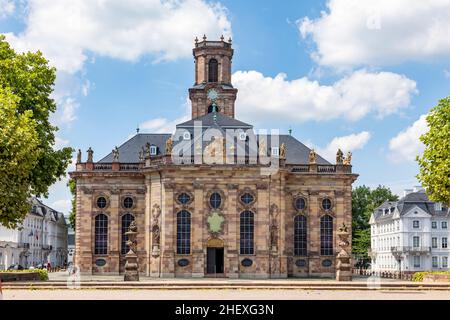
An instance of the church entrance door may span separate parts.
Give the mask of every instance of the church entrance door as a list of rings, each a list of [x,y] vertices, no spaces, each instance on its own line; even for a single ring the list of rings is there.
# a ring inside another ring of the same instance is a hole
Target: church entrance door
[[[207,250],[207,274],[211,275],[216,274],[223,274],[224,272],[224,248],[214,248],[208,247]]]

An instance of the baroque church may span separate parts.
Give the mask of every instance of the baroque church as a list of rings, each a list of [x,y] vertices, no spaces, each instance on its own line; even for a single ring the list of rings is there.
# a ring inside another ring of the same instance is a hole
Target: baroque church
[[[161,134],[139,133],[98,161],[93,160],[93,150],[89,148],[85,162],[78,150],[76,170],[69,175],[76,181],[76,239],[75,264],[84,274],[123,273],[128,246],[126,233],[133,220],[137,227],[137,251],[140,274],[152,277],[210,277],[243,278],[334,277],[338,266],[339,240],[338,234],[343,225],[351,227],[351,189],[357,175],[352,172],[350,152],[346,157],[338,150],[335,164],[330,163],[290,135],[279,134],[275,131],[257,133],[251,125],[235,119],[235,102],[238,90],[232,86],[231,71],[233,52],[231,40],[208,41],[204,35],[202,41],[196,39],[193,54],[195,61],[195,83],[189,90],[193,118],[176,126],[175,133]]]

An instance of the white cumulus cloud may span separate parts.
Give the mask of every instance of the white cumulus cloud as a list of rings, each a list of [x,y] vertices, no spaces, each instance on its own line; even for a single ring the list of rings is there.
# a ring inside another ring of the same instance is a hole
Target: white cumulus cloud
[[[432,60],[436,58],[448,57],[450,53],[450,0],[375,0],[371,1],[351,0],[329,0],[327,4],[327,10],[322,12],[320,17],[313,19],[305,17],[297,21],[301,36],[305,39],[311,39],[315,45],[315,50],[312,54],[312,58],[321,65],[339,68],[346,68],[361,65],[382,65],[400,63],[406,61],[417,61]]]
[[[303,121],[314,120],[319,121],[342,118],[352,121],[358,120],[371,113],[381,117],[394,113],[409,106],[413,94],[417,93],[416,82],[403,75],[389,72],[370,73],[365,70],[359,70],[343,78],[331,85],[323,85],[316,81],[311,80],[305,77],[299,79],[287,80],[287,76],[281,73],[274,77],[267,77],[256,71],[238,71],[233,74],[233,83],[239,90],[237,101],[237,110],[239,117],[255,120],[268,120],[275,118],[286,120]]]
[[[423,143],[419,140],[420,136],[428,131],[428,126],[426,120],[427,114],[423,115],[409,127],[402,131],[396,136],[390,140],[389,145],[390,154],[389,155],[389,159],[396,163],[399,163],[409,161],[415,161],[416,156],[420,155],[423,151],[424,147]]]
[[[349,151],[352,152],[363,148],[371,138],[371,134],[367,131],[363,131],[356,134],[352,134],[344,136],[338,137],[333,138],[331,142],[327,144],[324,148],[317,147],[317,153],[323,157],[330,162],[334,163],[336,159],[336,154],[338,149],[341,149],[345,156]]]
[[[170,120],[166,118],[161,118],[163,117],[151,119],[144,122],[139,125],[139,128],[143,130],[143,132],[156,133],[174,133],[176,128],[176,125],[189,120],[190,119],[187,115],[182,117],[181,117],[174,120]]]
[[[171,60],[183,57],[189,57],[192,53],[193,39],[195,35],[201,36],[205,33],[211,38],[218,39],[221,34],[231,36],[231,25],[225,8],[218,3],[213,3],[200,0],[100,0],[29,0],[26,21],[26,29],[19,34],[7,33],[7,38],[18,51],[40,50],[58,70],[70,73],[80,72],[90,53],[133,62],[150,53],[156,60]]]
[[[0,20],[6,18],[10,16],[14,13],[16,7],[14,1],[10,0],[0,0]]]

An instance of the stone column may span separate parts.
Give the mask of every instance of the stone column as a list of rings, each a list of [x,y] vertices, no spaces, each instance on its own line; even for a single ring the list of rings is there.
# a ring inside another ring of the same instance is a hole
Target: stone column
[[[204,277],[205,269],[205,260],[203,235],[203,231],[205,227],[205,223],[204,219],[205,213],[203,209],[204,207],[204,193],[202,184],[198,183],[194,183],[194,211],[190,214],[192,214],[191,228],[192,250],[192,277]]]
[[[269,255],[270,249],[270,218],[269,209],[271,205],[269,201],[268,182],[262,182],[257,185],[257,211],[255,214],[255,251],[257,262],[263,268],[258,268],[255,276],[259,278],[267,278],[271,275],[269,271],[270,267]]]
[[[110,259],[109,260],[109,272],[111,272],[119,274],[121,241],[121,237],[120,222],[119,223],[120,218],[119,214],[120,208],[120,190],[116,189],[111,190],[109,213],[110,211],[108,234],[109,232],[109,246],[108,251]]]
[[[319,208],[320,204],[318,198],[318,192],[314,191],[310,191],[309,203],[308,208],[308,219],[307,217],[308,225],[307,231],[308,233],[308,245],[309,277],[316,273],[320,272],[320,219],[319,214],[320,210]]]
[[[76,238],[76,247],[75,266],[79,267],[81,273],[92,274],[92,270],[93,250],[95,241],[94,232],[92,228],[93,223],[92,206],[93,201],[92,196],[92,189],[84,186],[80,186],[81,182],[82,181],[78,180],[77,187],[76,206],[77,204],[76,217],[76,230],[75,234]]]
[[[151,206],[152,208],[151,201],[151,179],[148,175],[145,178],[146,191],[145,198],[145,206],[144,231],[145,241],[144,246],[146,253],[145,261],[146,259],[146,268],[145,272],[147,276],[150,276],[151,264],[151,256],[152,252],[151,247]]]
[[[162,200],[162,219],[161,228],[162,232],[161,241],[161,260],[162,258],[161,273],[162,277],[175,277],[175,252],[176,248],[175,244],[176,240],[176,217],[173,211],[173,184],[166,182],[163,183]]]
[[[237,202],[237,191],[238,185],[234,184],[228,184],[227,186],[228,192],[227,201],[225,211],[225,217],[228,228],[227,233],[225,239],[225,254],[224,259],[225,264],[224,266],[226,274],[229,278],[239,278],[239,255],[238,251],[239,231],[239,212],[237,212],[236,204]]]

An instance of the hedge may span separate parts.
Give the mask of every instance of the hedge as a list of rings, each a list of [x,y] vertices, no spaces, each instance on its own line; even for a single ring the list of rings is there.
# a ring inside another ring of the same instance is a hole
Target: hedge
[[[6,273],[17,272],[35,272],[39,273],[40,279],[40,280],[45,281],[49,279],[48,276],[48,271],[45,269],[35,269],[31,270],[26,269],[22,270],[0,270],[0,272]]]
[[[450,274],[450,271],[436,271],[432,272],[417,272],[413,274],[412,281],[417,282],[422,282],[425,275],[432,274]]]

